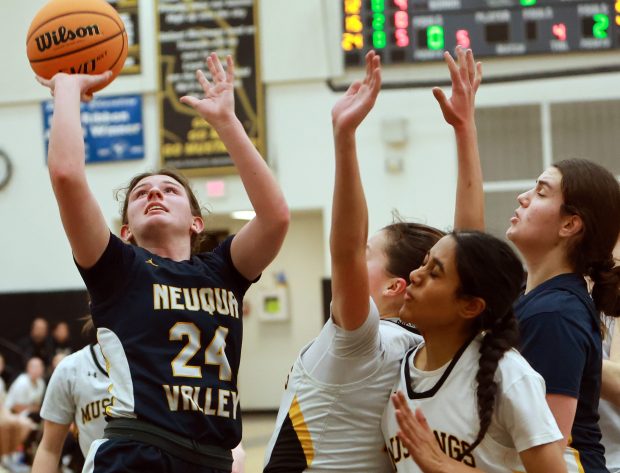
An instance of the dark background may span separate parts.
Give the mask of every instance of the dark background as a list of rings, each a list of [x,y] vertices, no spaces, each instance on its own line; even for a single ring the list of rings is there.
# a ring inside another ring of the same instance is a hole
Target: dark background
[[[15,345],[22,338],[28,335],[32,321],[39,316],[48,320],[50,334],[57,322],[65,321],[69,324],[71,335],[71,340],[74,351],[86,345],[88,341],[80,335],[83,322],[79,319],[89,314],[87,290],[74,290],[72,291],[36,292],[6,293],[0,293],[0,352],[5,357],[7,368],[5,376],[9,378],[20,373],[11,373],[11,367],[20,365],[21,356]]]

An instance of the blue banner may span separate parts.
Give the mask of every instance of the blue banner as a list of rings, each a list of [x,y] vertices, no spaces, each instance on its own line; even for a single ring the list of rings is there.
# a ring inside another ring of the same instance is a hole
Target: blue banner
[[[144,142],[142,116],[142,98],[139,94],[130,96],[98,97],[88,103],[81,103],[81,121],[83,130],[86,153],[86,164],[103,162],[142,159],[144,155]],[[48,145],[51,121],[53,113],[53,101],[47,101],[42,104],[46,150]]]

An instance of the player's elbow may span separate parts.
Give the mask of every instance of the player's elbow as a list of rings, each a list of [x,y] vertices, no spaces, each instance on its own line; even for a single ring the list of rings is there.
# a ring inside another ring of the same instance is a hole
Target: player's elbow
[[[48,167],[51,182],[54,189],[61,189],[67,187],[73,187],[77,183],[81,181],[84,177],[83,173],[73,165],[69,163],[55,163],[50,160]]]
[[[270,215],[271,225],[270,225],[275,233],[284,235],[287,233],[290,223],[291,218],[290,211],[285,201],[280,204],[273,209],[273,213]]]

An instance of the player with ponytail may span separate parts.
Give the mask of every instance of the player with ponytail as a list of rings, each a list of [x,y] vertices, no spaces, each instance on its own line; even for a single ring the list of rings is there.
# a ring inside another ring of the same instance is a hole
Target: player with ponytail
[[[565,458],[568,465],[586,473],[607,473],[601,437],[598,408],[601,386],[602,346],[600,313],[615,317],[620,316],[620,269],[614,267],[612,252],[620,231],[620,187],[615,177],[601,165],[582,159],[570,159],[556,163],[541,174],[534,188],[518,196],[519,208],[515,211],[507,235],[523,256],[529,272],[525,292],[515,307],[521,333],[520,350],[528,361],[545,379],[547,400],[564,437]],[[592,291],[589,295],[585,279],[586,275],[592,281]]]

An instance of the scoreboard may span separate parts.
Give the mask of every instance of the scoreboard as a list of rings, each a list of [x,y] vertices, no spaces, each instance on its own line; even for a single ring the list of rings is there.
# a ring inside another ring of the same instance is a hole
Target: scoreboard
[[[620,48],[620,0],[593,1],[581,0],[341,0],[343,9],[343,30],[341,44],[346,66],[363,66],[365,53],[372,49],[380,54],[383,64],[394,64],[442,60],[444,50],[453,51],[457,45],[472,49],[477,57],[484,57],[610,50]]]

